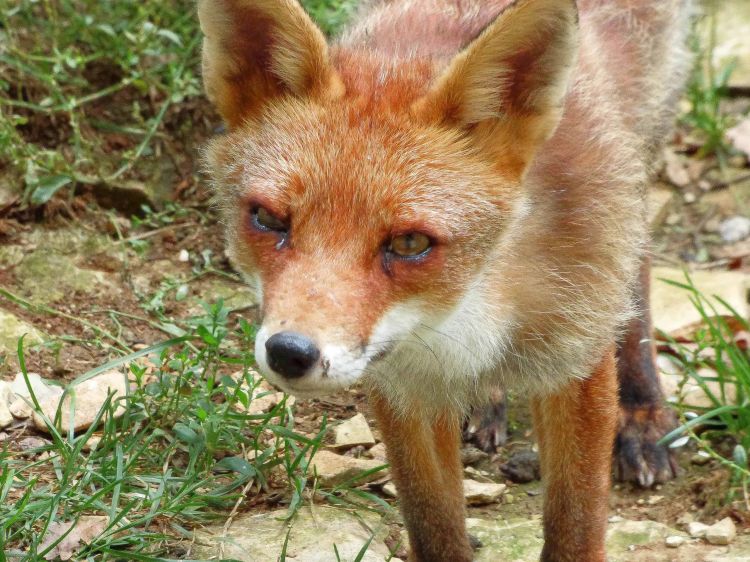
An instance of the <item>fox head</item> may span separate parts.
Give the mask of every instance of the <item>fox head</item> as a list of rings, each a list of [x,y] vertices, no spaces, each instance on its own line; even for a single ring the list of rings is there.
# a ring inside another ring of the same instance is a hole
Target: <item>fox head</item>
[[[264,375],[290,393],[309,395],[344,388],[364,375],[373,376],[407,347],[420,354],[432,346],[424,340],[470,304],[472,287],[499,242],[523,208],[525,175],[538,149],[557,127],[576,48],[577,15],[574,0],[518,0],[508,6],[451,60],[419,53],[405,59],[362,46],[330,45],[296,0],[199,0],[199,14],[204,38],[203,67],[206,92],[228,125],[229,132],[211,143],[206,155],[222,211],[229,256],[260,294],[262,322],[256,341],[256,358]],[[443,342],[449,346],[463,345],[460,334]]]

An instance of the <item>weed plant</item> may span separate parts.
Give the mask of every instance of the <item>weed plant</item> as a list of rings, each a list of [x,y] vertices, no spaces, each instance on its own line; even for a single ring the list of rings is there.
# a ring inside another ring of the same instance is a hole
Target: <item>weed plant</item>
[[[301,505],[310,478],[308,466],[326,431],[325,419],[316,435],[308,436],[295,431],[292,411],[285,399],[266,413],[249,415],[247,407],[264,393],[258,388],[260,380],[251,368],[253,357],[248,351],[255,331],[243,320],[233,334],[227,327],[228,310],[220,303],[206,306],[205,315],[193,319],[191,333],[111,361],[75,380],[69,388],[105,370],[128,365],[134,389],[127,397],[109,398],[98,413],[95,424],[85,432],[65,434],[60,427],[61,412],[53,419],[44,417],[52,442],[36,450],[21,452],[0,451],[0,544],[7,553],[18,553],[22,560],[41,560],[57,543],[41,548],[48,527],[55,521],[75,521],[83,515],[107,515],[108,527],[77,555],[80,559],[117,559],[151,560],[166,554],[180,555],[175,539],[190,541],[195,524],[236,511],[254,490],[266,490],[273,479],[287,481],[289,518]],[[19,356],[23,374],[27,377],[22,345],[19,341]],[[117,418],[114,411],[122,404],[125,412]],[[230,336],[237,339],[238,346],[228,346]],[[40,412],[35,396],[32,404]]]
[[[678,404],[682,415],[683,424],[664,438],[664,442],[688,438],[694,439],[703,450],[732,472],[734,490],[740,490],[746,508],[750,511],[748,451],[750,453],[750,360],[747,349],[737,334],[748,333],[750,329],[747,319],[743,317],[725,301],[718,297],[710,298],[698,291],[689,278],[686,283],[667,282],[686,291],[687,296],[701,315],[701,327],[695,333],[694,342],[689,345],[672,341],[672,346],[678,353],[672,357],[685,374],[684,382],[691,381],[698,385],[711,404],[707,407],[699,408]],[[720,454],[717,444],[724,446],[729,445],[730,454]]]

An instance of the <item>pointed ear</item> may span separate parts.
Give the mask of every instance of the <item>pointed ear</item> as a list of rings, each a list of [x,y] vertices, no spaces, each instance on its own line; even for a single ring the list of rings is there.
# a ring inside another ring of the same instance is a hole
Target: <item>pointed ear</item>
[[[577,47],[577,12],[574,0],[515,0],[481,34],[456,56],[428,93],[414,104],[411,111],[422,121],[468,129],[483,149],[489,150],[502,172],[520,180],[539,146],[553,133],[560,119],[569,76],[574,64]]]
[[[315,97],[334,96],[343,93],[343,85],[328,61],[328,48],[324,37],[296,0],[199,0],[198,13],[204,37],[203,48],[203,72],[205,88],[209,97],[231,129],[240,125],[244,120],[258,116],[265,105],[274,98],[286,94]]]

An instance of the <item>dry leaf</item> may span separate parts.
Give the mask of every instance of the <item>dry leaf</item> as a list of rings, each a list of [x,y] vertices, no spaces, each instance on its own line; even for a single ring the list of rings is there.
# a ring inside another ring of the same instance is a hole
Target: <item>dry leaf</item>
[[[746,118],[735,126],[730,129],[726,132],[726,136],[732,143],[734,147],[749,156],[750,156],[750,118]]]
[[[45,539],[39,548],[43,552],[64,535],[67,535],[44,556],[45,560],[53,560],[58,557],[64,561],[70,560],[77,551],[85,545],[90,543],[108,527],[108,516],[82,516],[77,521],[61,522],[54,521],[49,525]]]

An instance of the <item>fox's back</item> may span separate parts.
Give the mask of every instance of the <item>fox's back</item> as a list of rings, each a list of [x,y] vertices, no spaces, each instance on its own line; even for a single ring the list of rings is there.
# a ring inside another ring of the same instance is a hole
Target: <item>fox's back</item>
[[[639,133],[648,137],[652,144],[659,141],[668,128],[673,112],[675,97],[681,89],[690,61],[685,44],[685,35],[689,27],[686,22],[691,13],[688,0],[578,0],[580,33],[579,72],[575,73],[579,80],[589,78],[606,84],[592,103],[619,104],[618,111]],[[340,43],[347,48],[360,48],[377,53],[392,63],[405,60],[426,58],[439,68],[481,33],[486,27],[512,0],[383,0],[366,4],[362,13],[340,39]]]

